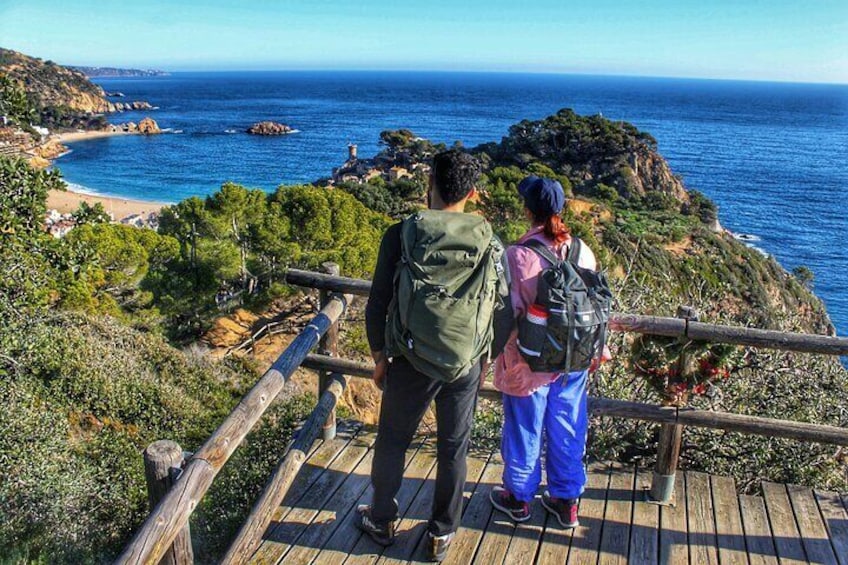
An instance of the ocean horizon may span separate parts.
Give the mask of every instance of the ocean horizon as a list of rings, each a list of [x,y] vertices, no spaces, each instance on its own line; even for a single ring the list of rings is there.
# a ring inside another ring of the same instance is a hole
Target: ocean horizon
[[[225,71],[217,72],[176,72],[160,77],[94,79],[107,91],[125,93],[125,100],[146,100],[158,110],[109,115],[111,122],[137,121],[148,114],[169,132],[157,137],[125,136],[75,142],[56,165],[75,190],[118,197],[172,203],[190,196],[206,196],[228,180],[270,191],[280,184],[308,183],[327,176],[347,158],[347,143],[357,143],[361,157],[379,152],[379,132],[406,127],[422,137],[449,145],[458,141],[467,147],[502,139],[511,125],[525,119],[540,119],[563,108],[630,122],[657,138],[659,150],[688,188],[703,192],[718,204],[720,222],[734,233],[750,236],[747,242],[776,257],[788,271],[803,264],[815,273],[814,290],[824,301],[840,335],[848,335],[848,298],[843,291],[848,279],[848,221],[842,211],[848,196],[848,85],[831,84],[532,73],[413,71]],[[247,135],[245,128],[262,120],[282,121],[299,132],[271,138]]]

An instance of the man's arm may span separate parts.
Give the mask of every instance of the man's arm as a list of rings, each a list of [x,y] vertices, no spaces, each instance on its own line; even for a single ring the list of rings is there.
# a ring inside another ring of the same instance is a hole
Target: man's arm
[[[378,387],[382,389],[382,384],[388,365],[388,361],[385,354],[385,331],[389,305],[394,295],[394,276],[396,267],[401,255],[400,230],[401,223],[398,223],[388,228],[383,237],[381,243],[368,301],[365,312],[366,316],[366,334],[376,367],[373,377]]]

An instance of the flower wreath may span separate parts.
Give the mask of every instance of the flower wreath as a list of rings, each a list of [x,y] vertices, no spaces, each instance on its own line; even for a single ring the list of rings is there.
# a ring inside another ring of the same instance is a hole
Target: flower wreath
[[[713,396],[715,381],[727,379],[730,375],[729,364],[737,348],[730,345],[698,341],[681,340],[677,338],[641,335],[633,343],[631,353],[631,364],[636,374],[645,379],[651,387],[663,397],[663,404],[673,406],[685,406],[691,395]]]

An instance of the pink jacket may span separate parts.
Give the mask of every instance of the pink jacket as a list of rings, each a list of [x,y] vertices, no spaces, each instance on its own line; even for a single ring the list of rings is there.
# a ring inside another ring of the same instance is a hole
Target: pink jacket
[[[495,360],[494,371],[494,386],[499,390],[511,396],[528,396],[540,388],[556,380],[561,373],[537,373],[532,371],[520,353],[517,346],[517,329],[513,329],[502,354]],[[512,245],[506,251],[511,277],[510,295],[513,309],[516,319],[523,315],[529,306],[535,302],[538,277],[542,270],[548,266],[534,251],[519,245]],[[530,239],[536,239],[543,242],[564,260],[571,241],[570,237],[557,249],[553,246],[553,242],[544,236],[542,227],[531,228],[517,243],[523,243]],[[593,252],[587,245],[582,244],[578,264],[584,268],[597,269],[597,263]]]

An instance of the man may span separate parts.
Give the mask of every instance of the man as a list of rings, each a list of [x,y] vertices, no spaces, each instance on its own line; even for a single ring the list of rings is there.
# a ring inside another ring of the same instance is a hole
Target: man
[[[382,240],[366,312],[367,335],[376,367],[372,378],[383,394],[371,476],[374,492],[372,504],[358,507],[357,524],[376,542],[387,547],[394,541],[398,507],[394,498],[402,482],[405,453],[428,406],[435,400],[437,427],[437,469],[431,519],[428,528],[430,559],[442,561],[460,523],[469,442],[483,362],[488,359],[492,333],[491,320],[499,284],[502,251],[487,222],[480,216],[463,213],[466,202],[475,192],[480,172],[479,163],[469,154],[453,149],[434,156],[428,194],[428,211],[419,212],[387,230]]]

